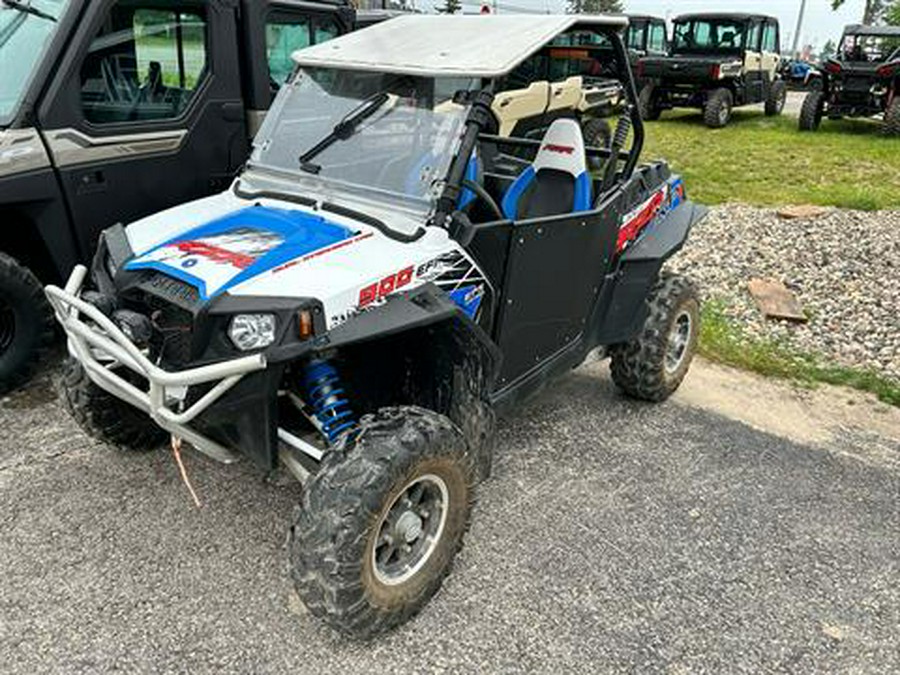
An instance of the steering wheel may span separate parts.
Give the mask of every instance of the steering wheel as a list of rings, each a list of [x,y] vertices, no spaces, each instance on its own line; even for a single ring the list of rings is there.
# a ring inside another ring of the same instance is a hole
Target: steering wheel
[[[475,182],[468,179],[463,179],[461,186],[472,191],[476,196],[477,199],[481,200],[498,220],[504,220],[505,216],[496,201],[481,184]]]

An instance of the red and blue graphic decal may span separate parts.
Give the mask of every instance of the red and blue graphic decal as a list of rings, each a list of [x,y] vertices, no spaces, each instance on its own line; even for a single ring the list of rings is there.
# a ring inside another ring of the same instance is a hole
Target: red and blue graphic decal
[[[198,289],[201,299],[206,300],[244,281],[303,256],[351,238],[356,234],[353,230],[327,221],[321,216],[297,210],[278,209],[257,205],[248,207],[213,221],[156,247],[125,265],[126,270],[153,269],[182,280]]]

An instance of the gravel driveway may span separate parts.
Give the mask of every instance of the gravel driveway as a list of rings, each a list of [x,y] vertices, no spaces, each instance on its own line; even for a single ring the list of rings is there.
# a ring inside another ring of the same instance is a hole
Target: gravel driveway
[[[695,278],[706,298],[719,298],[728,303],[727,313],[738,321],[751,336],[773,338],[801,351],[817,353],[844,365],[871,369],[900,380],[900,211],[862,212],[834,209],[824,216],[812,219],[782,220],[774,210],[735,205],[715,207],[707,218],[696,227],[684,252],[673,259],[671,265]],[[807,324],[762,319],[747,290],[747,282],[754,277],[774,278],[783,281],[797,296],[810,317]]]
[[[185,459],[205,507],[194,510],[167,452],[125,456],[86,439],[63,413],[45,382],[0,404],[0,657],[3,673],[189,672],[194,673],[652,673],[825,672],[884,673],[900,671],[900,509],[900,446],[849,428],[823,447],[784,439],[684,403],[685,390],[664,406],[636,405],[613,392],[603,363],[575,371],[501,426],[495,474],[483,490],[466,547],[442,592],[415,621],[370,645],[346,642],[308,616],[292,592],[285,564],[285,530],[300,487],[288,479],[267,482],[246,463],[224,468],[191,453]],[[776,386],[757,378],[758,396],[781,410]]]

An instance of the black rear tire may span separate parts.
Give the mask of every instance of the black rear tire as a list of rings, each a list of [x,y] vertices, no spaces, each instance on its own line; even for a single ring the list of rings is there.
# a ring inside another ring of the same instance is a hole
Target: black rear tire
[[[684,277],[672,274],[664,274],[652,289],[647,300],[649,311],[641,332],[629,342],[611,348],[611,374],[614,382],[630,397],[653,402],[660,402],[672,395],[682,382],[690,367],[698,342],[700,322],[700,305],[695,286]]]
[[[591,147],[610,148],[612,141],[612,130],[610,125],[606,120],[597,118],[590,118],[582,123],[582,134],[586,145]],[[602,158],[594,156],[589,156],[587,161],[590,169],[594,171],[600,170],[603,166],[605,162]]]
[[[643,120],[650,121],[655,121],[660,119],[662,112],[656,93],[656,87],[652,83],[648,83],[640,90],[638,102],[639,111]]]
[[[814,131],[818,129],[822,121],[824,110],[824,93],[821,91],[811,91],[805,98],[800,111],[799,120],[799,129],[802,131]]]
[[[882,131],[885,136],[900,137],[900,98],[895,97],[891,104],[885,112]]]
[[[383,409],[362,419],[356,440],[326,455],[317,473],[304,488],[302,502],[295,515],[289,541],[290,565],[297,592],[311,613],[347,636],[366,639],[400,625],[421,610],[443,583],[468,528],[476,479],[475,461],[462,432],[446,417],[422,408],[405,406]],[[426,512],[420,510],[412,489],[427,481],[441,488],[442,498]],[[404,520],[412,522],[412,529],[400,529]]]
[[[720,88],[710,93],[707,99],[703,116],[705,125],[710,128],[722,128],[726,126],[731,119],[733,106],[733,95],[731,91],[725,88]]]
[[[154,449],[164,443],[169,436],[168,432],[157,426],[147,414],[107,392],[91,381],[81,364],[75,358],[68,358],[64,367],[63,391],[66,407],[79,426],[89,435],[112,446],[130,451],[145,451]]]
[[[55,327],[52,311],[37,277],[27,268],[8,255],[0,253],[0,395],[10,391],[27,381],[55,338]]]
[[[765,105],[765,116],[772,116],[780,115],[785,107],[787,95],[787,84],[782,80],[775,80],[772,84]]]

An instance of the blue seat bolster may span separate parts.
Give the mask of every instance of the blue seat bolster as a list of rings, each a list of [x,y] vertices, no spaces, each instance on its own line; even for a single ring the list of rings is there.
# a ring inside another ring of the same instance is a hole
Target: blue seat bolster
[[[575,192],[574,197],[573,212],[578,212],[591,210],[592,192],[591,178],[589,172],[585,171],[578,176],[575,181]]]
[[[528,166],[514,181],[509,187],[504,195],[501,206],[501,209],[505,217],[512,220],[516,219],[519,200],[535,178],[536,173],[533,166]]]

